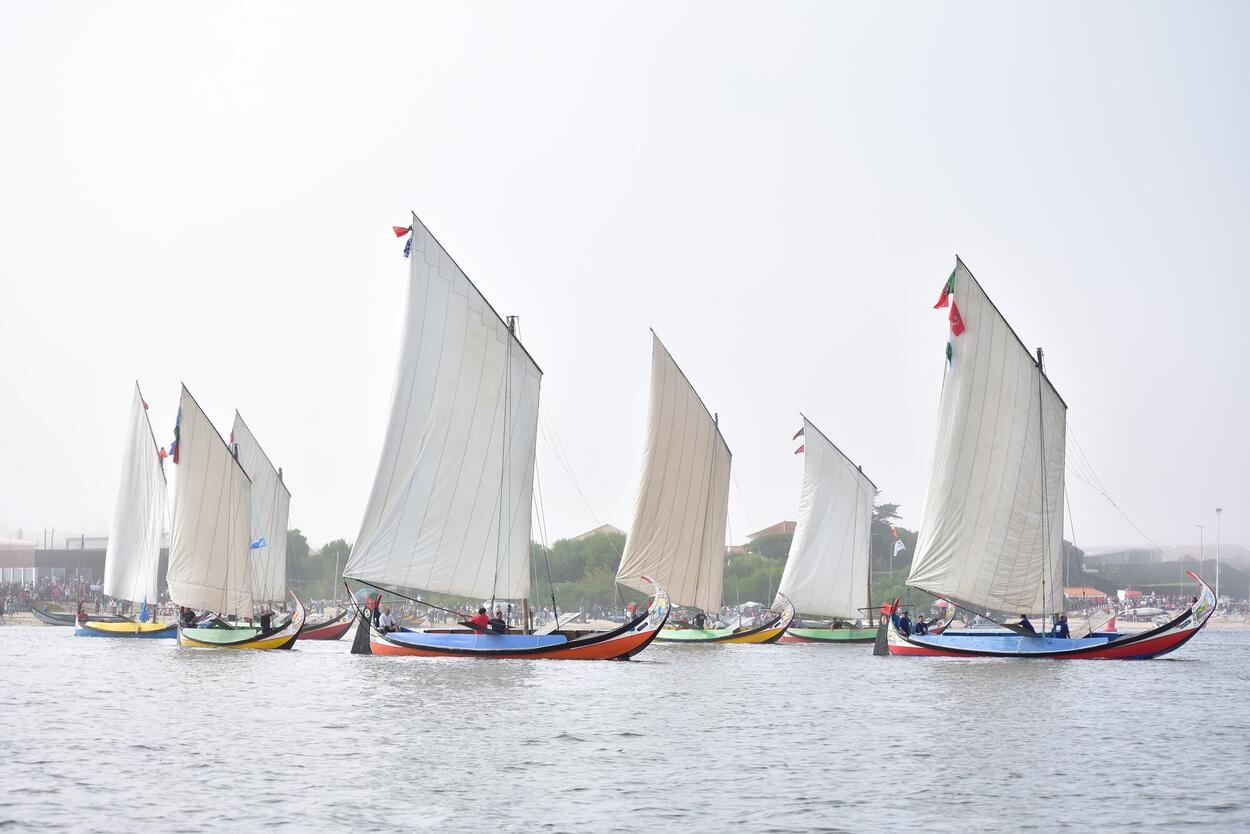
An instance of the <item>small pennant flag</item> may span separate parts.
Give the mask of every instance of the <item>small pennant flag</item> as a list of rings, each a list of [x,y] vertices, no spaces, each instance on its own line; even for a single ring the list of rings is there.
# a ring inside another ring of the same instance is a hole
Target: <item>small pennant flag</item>
[[[404,248],[403,253],[404,258],[409,258],[411,253],[412,245],[412,238],[411,236],[406,240]]]
[[[230,446],[235,444],[235,439],[233,430],[231,430],[229,437],[229,442]]]
[[[952,332],[954,336],[960,336],[965,329],[965,325],[960,314],[956,302],[951,301],[949,319]]]
[[[792,440],[797,439],[802,436],[804,436],[805,430],[804,428],[801,428],[793,435]]]
[[[141,400],[144,410],[148,410],[149,408],[148,402],[147,404],[146,401],[141,399]]]
[[[798,454],[806,452],[805,451],[805,444],[800,446],[795,450],[794,454]]]
[[[891,533],[895,539],[899,539],[900,535],[896,528],[892,525],[890,525],[890,529]]]
[[[900,554],[899,553],[906,550],[905,544],[900,540],[895,542],[893,550],[893,556],[896,557]]]
[[[950,296],[954,295],[954,284],[955,270],[952,270],[947,282],[944,285],[938,302],[934,305],[934,309],[944,308],[948,306]]]
[[[251,543],[250,549],[255,550],[267,547],[267,541],[265,537],[262,537]]]
[[[159,458],[163,460],[167,457],[167,453],[165,448],[161,447],[159,450]]]
[[[406,235],[411,232],[412,228],[411,226],[406,227],[392,226],[393,230],[397,238],[398,237],[402,237]]]
[[[948,364],[951,364],[953,360],[953,346],[949,340],[946,344],[945,350],[945,354]]]

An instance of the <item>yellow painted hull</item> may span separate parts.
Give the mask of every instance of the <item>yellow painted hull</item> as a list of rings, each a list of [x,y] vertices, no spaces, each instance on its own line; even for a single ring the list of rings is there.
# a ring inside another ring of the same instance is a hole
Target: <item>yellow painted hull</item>
[[[281,649],[287,647],[293,640],[292,635],[276,635],[265,638],[236,643],[226,644],[199,641],[187,635],[186,632],[180,631],[179,636],[179,645],[187,647],[203,648],[252,649]]]
[[[735,635],[717,642],[730,643],[753,644],[765,644],[776,642],[786,630],[789,624],[778,627],[755,632],[749,632],[739,636]]]
[[[87,621],[76,625],[76,634],[83,636],[129,637],[136,638],[174,638],[176,634],[176,624],[164,623]]]

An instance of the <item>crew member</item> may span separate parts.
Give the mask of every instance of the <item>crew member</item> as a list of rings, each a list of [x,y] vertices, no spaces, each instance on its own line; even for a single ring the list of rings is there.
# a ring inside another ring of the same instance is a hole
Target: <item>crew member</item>
[[[502,634],[508,632],[508,626],[507,622],[503,617],[501,609],[496,609],[494,616],[488,622],[488,628],[492,631],[498,634]]]
[[[472,617],[469,622],[483,630],[489,629],[490,619],[487,614],[487,609],[484,607],[480,607],[477,612],[477,614]]]
[[[693,618],[693,626],[697,629],[704,629],[706,622],[706,614],[702,611],[698,611]]]
[[[1036,635],[1037,631],[1029,620],[1026,614],[1022,614],[1017,625],[1026,632],[1031,635]]]
[[[267,632],[270,630],[272,622],[272,611],[266,606],[262,608],[259,620],[262,632]]]
[[[1052,636],[1056,638],[1065,639],[1070,639],[1070,631],[1066,615],[1060,615],[1052,630]]]
[[[928,627],[924,616],[918,616],[917,620],[912,631],[914,635],[926,635],[928,632]]]
[[[379,621],[379,627],[382,632],[387,633],[393,632],[398,630],[398,624],[395,618],[392,614],[391,608],[387,606]]]
[[[904,611],[898,618],[896,622],[896,629],[904,636],[910,636],[912,633],[912,625],[908,611]]]

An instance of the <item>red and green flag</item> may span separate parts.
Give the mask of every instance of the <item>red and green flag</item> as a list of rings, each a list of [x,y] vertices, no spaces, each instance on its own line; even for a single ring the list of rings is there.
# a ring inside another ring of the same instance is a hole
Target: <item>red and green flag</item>
[[[955,270],[953,270],[943,287],[938,302],[934,305],[934,309],[944,308],[949,305],[950,297],[954,295],[954,284]]]

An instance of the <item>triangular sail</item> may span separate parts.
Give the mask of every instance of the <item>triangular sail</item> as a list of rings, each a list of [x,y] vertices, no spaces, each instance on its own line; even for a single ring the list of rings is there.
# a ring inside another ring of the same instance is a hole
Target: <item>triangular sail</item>
[[[675,603],[714,612],[721,604],[731,454],[714,419],[662,343],[653,333],[650,407],[641,478],[633,519],[617,576],[619,583],[646,593],[651,587],[639,577],[648,576],[666,587]]]
[[[476,598],[524,598],[529,591],[531,511],[541,371],[506,324],[418,218],[413,217],[406,323],[385,441],[363,522],[343,575],[383,588],[436,592]]]
[[[250,480],[221,437],[184,385],[181,395],[178,422],[177,460],[172,521],[172,534],[167,577],[171,599],[177,604],[201,610],[252,617],[250,538],[251,526]]]
[[[811,421],[804,417],[804,474],[795,532],[779,588],[779,595],[784,594],[799,612],[825,617],[853,619],[863,617],[869,604],[868,595],[871,520],[876,487]]]
[[[167,494],[166,480],[159,449],[154,437],[140,390],[136,382],[129,419],[113,522],[109,532],[103,582],[104,593],[110,597],[155,605],[158,599],[158,572]]]
[[[965,329],[958,336],[952,332],[949,365],[941,396],[937,442],[918,542],[908,585],[959,601],[976,610],[1042,615],[1062,609],[1063,511],[1066,406],[1029,352],[964,265],[958,260],[953,276],[955,301]]]
[[[237,448],[238,461],[252,480],[251,496],[252,580],[253,595],[258,599],[270,601],[284,600],[286,595],[286,544],[290,494],[278,471],[273,465],[240,415],[236,410],[231,437]]]

